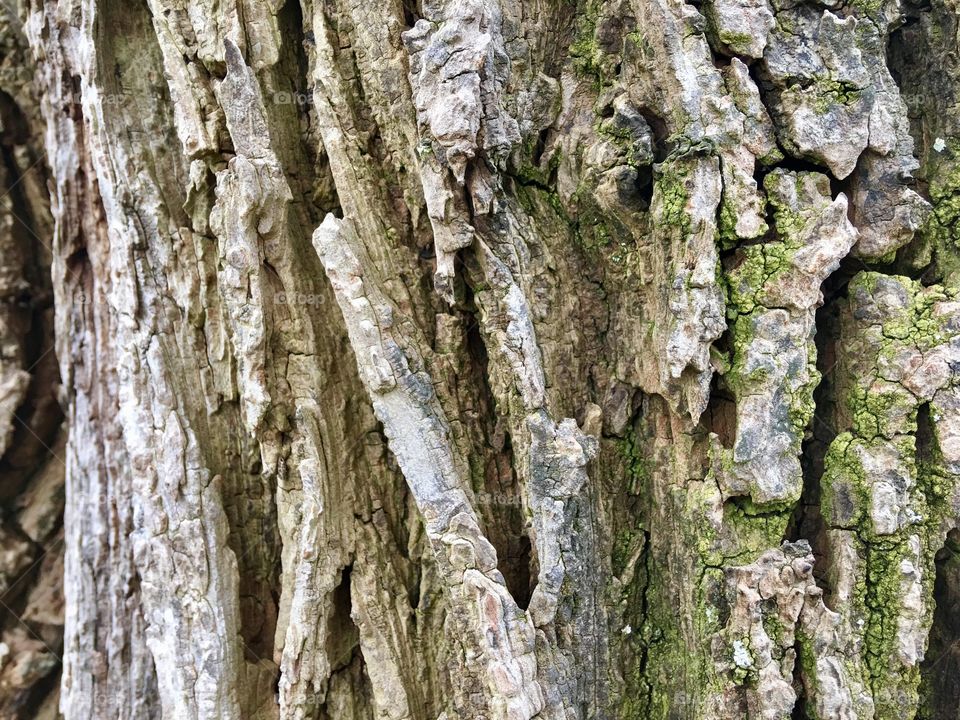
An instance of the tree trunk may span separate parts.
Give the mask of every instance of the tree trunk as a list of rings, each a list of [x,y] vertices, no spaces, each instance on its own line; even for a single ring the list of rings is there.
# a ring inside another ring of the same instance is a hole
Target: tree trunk
[[[0,586],[0,718],[395,720],[789,719],[960,719],[960,6],[956,0],[855,0],[843,5],[777,0],[191,0],[11,0],[0,6]]]

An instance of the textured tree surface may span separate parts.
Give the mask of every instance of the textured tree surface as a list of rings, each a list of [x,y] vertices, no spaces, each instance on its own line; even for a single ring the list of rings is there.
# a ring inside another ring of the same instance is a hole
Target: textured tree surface
[[[3,0],[0,20],[0,719],[232,720],[960,719],[960,7],[955,0],[27,0]]]

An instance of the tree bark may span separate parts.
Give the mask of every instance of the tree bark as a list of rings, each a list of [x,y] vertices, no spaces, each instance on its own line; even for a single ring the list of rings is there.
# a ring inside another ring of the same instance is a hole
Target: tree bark
[[[0,586],[0,718],[515,720],[960,717],[960,29],[958,1],[675,0],[18,0],[0,6]]]

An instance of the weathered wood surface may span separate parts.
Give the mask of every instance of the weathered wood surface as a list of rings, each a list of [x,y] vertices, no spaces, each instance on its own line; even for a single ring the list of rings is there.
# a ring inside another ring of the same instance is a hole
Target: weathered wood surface
[[[0,586],[0,717],[89,719],[572,720],[612,718],[957,718],[960,713],[960,485],[960,9],[956,1],[612,0],[11,0],[0,5]]]

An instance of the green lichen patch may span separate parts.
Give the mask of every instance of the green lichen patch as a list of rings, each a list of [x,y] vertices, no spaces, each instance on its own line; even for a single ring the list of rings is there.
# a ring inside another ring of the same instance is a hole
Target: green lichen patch
[[[926,168],[929,185],[929,197],[933,209],[920,233],[921,239],[929,244],[945,282],[954,287],[960,285],[960,137],[940,138],[942,145],[938,144],[930,155]]]
[[[651,209],[658,223],[674,229],[682,235],[688,234],[690,227],[690,214],[688,206],[690,199],[689,179],[684,168],[679,163],[663,163],[655,178]]]
[[[740,251],[740,262],[735,268],[726,274],[726,285],[728,293],[727,314],[731,320],[739,315],[752,313],[758,306],[763,306],[763,294],[765,287],[790,269],[792,257],[796,249],[783,242],[770,242],[743,247]]]
[[[764,177],[764,188],[777,239],[743,247],[738,252],[738,262],[726,275],[728,294],[728,316],[733,318],[740,314],[750,314],[757,306],[764,305],[764,294],[787,273],[794,271],[792,265],[795,254],[806,242],[805,229],[830,202],[829,180],[824,174],[809,172],[792,173],[777,170]]]
[[[616,59],[602,48],[598,40],[598,26],[602,19],[603,0],[586,0],[578,12],[576,26],[575,38],[569,47],[569,54],[573,62],[573,68],[576,74],[592,82],[598,92],[613,82]]]
[[[552,176],[560,164],[561,154],[559,150],[555,150],[546,158],[546,162],[535,163],[539,138],[535,136],[528,136],[512,157],[516,166],[511,168],[511,173],[523,183],[537,185],[545,187],[549,186]]]
[[[954,294],[940,286],[926,287],[910,278],[863,272],[849,282],[847,307],[842,311],[838,369],[840,416],[847,421],[847,430],[836,437],[827,452],[821,486],[821,510],[827,525],[847,538],[859,566],[849,570],[857,579],[847,605],[840,610],[863,646],[862,659],[850,658],[848,671],[860,678],[872,695],[876,718],[895,718],[917,707],[919,700],[917,650],[933,613],[934,556],[943,541],[943,530],[957,478],[946,471],[938,447],[933,410],[921,412],[924,401],[905,386],[917,387],[901,377],[907,364],[914,368],[952,339],[951,317],[937,303],[952,300]],[[928,381],[926,392],[934,392],[936,379]]]
[[[760,554],[768,549],[778,547],[782,541],[790,519],[793,507],[793,501],[785,501],[772,507],[755,505],[749,498],[737,498],[738,502],[727,502],[724,506],[724,532],[735,538],[739,547],[736,555],[724,557],[724,563],[730,563],[733,559],[740,563],[753,561]]]
[[[637,494],[649,483],[650,477],[651,464],[648,458],[642,452],[639,441],[634,430],[631,427],[626,436],[618,442],[618,448],[626,466],[627,484],[627,489],[630,494]]]
[[[816,113],[826,114],[838,105],[848,106],[859,102],[863,97],[864,89],[846,81],[842,81],[829,77],[817,77],[811,91],[814,95],[813,108]]]

